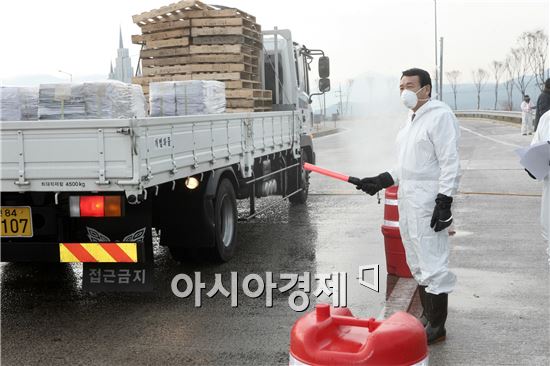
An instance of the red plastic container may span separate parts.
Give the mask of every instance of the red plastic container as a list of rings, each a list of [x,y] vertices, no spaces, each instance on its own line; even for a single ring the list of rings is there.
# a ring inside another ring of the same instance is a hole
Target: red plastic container
[[[395,276],[410,278],[412,275],[406,261],[406,256],[399,229],[398,196],[397,197],[398,186],[393,186],[386,189],[385,193],[384,224],[381,228],[384,238],[386,257],[387,274],[397,275]]]
[[[294,325],[291,332],[289,365],[313,365],[317,366],[332,365],[382,365],[395,366],[428,365],[428,350],[425,330],[419,321],[413,316],[404,312],[397,312],[387,319],[382,321],[377,321],[373,318],[367,319],[359,319],[354,317],[348,308],[333,308],[327,304],[318,304],[315,311],[301,317]]]

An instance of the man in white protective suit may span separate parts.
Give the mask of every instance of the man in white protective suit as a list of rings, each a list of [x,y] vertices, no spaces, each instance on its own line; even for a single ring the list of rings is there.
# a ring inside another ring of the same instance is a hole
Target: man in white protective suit
[[[540,216],[542,228],[542,236],[548,243],[548,247],[547,252],[549,256],[549,265],[550,263],[550,175],[548,175],[544,178],[541,208],[541,216]],[[550,141],[550,110],[542,115],[539,121],[538,127],[535,133],[531,144],[534,144],[545,141]],[[550,161],[549,163],[549,170],[550,168]]]
[[[358,188],[373,196],[382,189],[399,184],[398,194],[399,226],[408,265],[415,279],[418,283],[421,302],[424,310],[420,320],[425,327],[429,345],[446,339],[445,323],[447,316],[448,293],[452,292],[456,282],[456,276],[448,269],[449,255],[449,237],[448,228],[453,220],[451,205],[458,188],[460,176],[459,149],[458,145],[460,134],[458,122],[454,114],[446,104],[437,100],[431,100],[431,79],[428,71],[415,68],[403,71],[400,82],[401,100],[410,111],[406,123],[399,132],[396,141],[398,153],[398,163],[396,167],[375,177],[363,178]]]
[[[532,104],[529,96],[525,95],[523,101],[520,106],[522,113],[522,120],[521,131],[522,135],[532,134],[533,130],[533,117],[534,105]]]

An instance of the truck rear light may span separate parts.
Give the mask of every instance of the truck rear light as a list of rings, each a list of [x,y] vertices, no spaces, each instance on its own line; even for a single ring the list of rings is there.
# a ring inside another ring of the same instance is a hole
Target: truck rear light
[[[122,216],[122,201],[120,196],[71,196],[69,199],[69,209],[71,217],[118,217]]]
[[[121,214],[122,209],[121,198],[120,196],[105,196],[104,207],[105,216],[108,217],[118,217],[122,216]]]
[[[105,216],[104,207],[104,202],[105,196],[80,196],[80,217],[101,217]]]
[[[78,196],[70,196],[69,199],[69,209],[70,217],[80,217],[80,197]]]

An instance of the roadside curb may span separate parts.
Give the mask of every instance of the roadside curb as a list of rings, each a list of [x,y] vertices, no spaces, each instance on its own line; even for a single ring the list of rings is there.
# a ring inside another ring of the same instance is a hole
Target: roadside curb
[[[379,318],[384,319],[399,311],[410,312],[412,309],[413,301],[417,291],[417,283],[414,278],[404,278],[398,277],[391,291],[387,297],[384,307],[380,313]]]
[[[317,138],[334,134],[344,131],[346,130],[342,128],[334,128],[336,129],[324,130],[325,131],[314,132],[311,134],[313,138]]]

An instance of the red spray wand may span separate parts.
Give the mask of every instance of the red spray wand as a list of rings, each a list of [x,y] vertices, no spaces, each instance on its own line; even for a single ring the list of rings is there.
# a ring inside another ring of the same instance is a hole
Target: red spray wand
[[[307,163],[304,163],[304,169],[310,171],[311,171],[330,177],[337,179],[354,184],[355,185],[359,185],[361,184],[361,180],[357,177],[347,176],[343,174],[326,169]]]
[[[351,183],[357,186],[361,186],[361,181],[358,177],[347,176],[343,174],[326,169],[318,167],[314,165],[308,163],[304,163],[304,169],[310,171],[311,171],[330,177]],[[381,201],[379,191],[377,194],[378,205]]]

